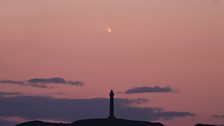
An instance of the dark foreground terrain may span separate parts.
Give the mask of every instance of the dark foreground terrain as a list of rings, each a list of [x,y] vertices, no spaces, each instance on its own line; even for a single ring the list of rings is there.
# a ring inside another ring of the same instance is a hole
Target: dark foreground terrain
[[[88,119],[84,120],[79,120],[74,122],[70,124],[54,123],[50,123],[39,121],[35,121],[27,122],[16,125],[17,126],[164,126],[163,124],[159,123],[154,123],[143,121],[136,121],[120,119]]]
[[[121,119],[88,119],[84,120],[79,120],[74,122],[70,124],[58,123],[51,123],[39,121],[34,121],[26,122],[16,125],[17,126],[164,126],[163,124],[159,123],[154,123],[143,121],[136,121]],[[206,124],[201,124],[199,123],[194,126],[224,126],[224,125]]]

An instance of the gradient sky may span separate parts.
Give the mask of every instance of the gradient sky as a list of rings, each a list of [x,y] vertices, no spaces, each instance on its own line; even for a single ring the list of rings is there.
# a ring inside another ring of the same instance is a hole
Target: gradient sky
[[[67,99],[108,97],[109,90],[113,89],[117,92],[116,97],[121,98],[145,98],[150,101],[142,105],[144,107],[157,107],[162,108],[167,111],[183,111],[194,113],[195,117],[180,117],[169,120],[157,120],[169,126],[176,125],[183,125],[181,126],[193,125],[197,122],[221,124],[224,124],[224,118],[215,118],[211,115],[224,115],[224,103],[223,99],[224,93],[224,22],[224,0],[65,0],[0,0],[0,80],[28,80],[34,78],[62,77],[68,80],[80,81],[84,82],[84,86],[57,85],[53,87],[43,88],[39,88],[14,84],[0,84],[0,92],[19,92],[25,95],[40,96],[48,96]],[[151,93],[125,94],[124,92],[132,87],[150,87],[158,86],[163,87],[169,86],[174,91],[165,93]],[[7,120],[19,120],[18,117],[8,117]],[[112,32],[108,32],[108,28],[111,28]]]

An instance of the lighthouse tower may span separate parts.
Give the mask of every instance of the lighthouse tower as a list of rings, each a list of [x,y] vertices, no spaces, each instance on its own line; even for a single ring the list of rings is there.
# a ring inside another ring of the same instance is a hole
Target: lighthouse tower
[[[109,96],[110,96],[110,100],[109,111],[109,117],[107,118],[111,119],[115,119],[114,112],[114,94],[113,90],[111,90]]]

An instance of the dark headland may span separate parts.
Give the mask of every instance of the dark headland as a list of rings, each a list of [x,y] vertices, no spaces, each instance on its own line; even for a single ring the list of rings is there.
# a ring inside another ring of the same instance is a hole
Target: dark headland
[[[110,95],[109,93],[110,98],[109,107],[109,114],[108,118],[100,119],[85,119],[76,121],[72,123],[66,123],[68,124],[62,123],[52,123],[40,121],[34,121],[26,122],[16,125],[17,126],[165,126],[161,123],[154,123],[146,121],[138,121],[123,119],[116,118],[114,114],[114,93],[111,89]],[[204,124],[197,124],[194,126],[222,126],[224,125],[220,125]]]
[[[26,122],[21,124],[15,125],[18,126],[164,126],[163,124],[159,123],[154,123],[143,121],[136,121],[121,119],[87,119],[85,120],[79,120],[74,122],[70,124],[56,123],[49,123],[40,121],[36,121]]]
[[[53,123],[38,121],[34,121],[26,122],[16,125],[17,126],[164,126],[163,124],[159,123],[155,123],[144,121],[138,121],[122,119],[119,119],[114,116],[114,93],[111,89],[110,96],[109,113],[109,114],[108,118],[102,119],[89,119],[79,120],[69,124],[59,123]]]

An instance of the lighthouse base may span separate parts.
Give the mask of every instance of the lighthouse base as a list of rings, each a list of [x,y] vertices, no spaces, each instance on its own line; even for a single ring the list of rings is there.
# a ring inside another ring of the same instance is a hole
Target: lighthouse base
[[[111,116],[111,115],[107,118],[110,119],[116,119],[115,116]]]

